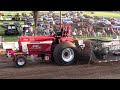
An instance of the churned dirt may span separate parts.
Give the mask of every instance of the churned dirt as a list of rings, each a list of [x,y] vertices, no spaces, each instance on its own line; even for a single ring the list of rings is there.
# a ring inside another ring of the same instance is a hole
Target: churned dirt
[[[21,68],[16,68],[12,60],[6,59],[6,57],[2,56],[0,56],[0,79],[120,79],[120,62],[100,63],[102,64],[86,64],[82,65],[78,63],[79,64],[68,66],[57,66],[56,64],[52,63],[44,63],[36,61],[29,61],[27,65],[25,67]]]

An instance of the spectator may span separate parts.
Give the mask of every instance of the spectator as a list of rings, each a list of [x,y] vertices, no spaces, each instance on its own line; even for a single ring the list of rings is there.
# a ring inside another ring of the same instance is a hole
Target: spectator
[[[50,31],[50,35],[54,35],[55,33],[53,29],[52,28],[51,26],[49,33]]]
[[[102,30],[102,35],[105,36],[103,35],[107,36],[107,34],[105,30],[104,29],[103,27]]]
[[[114,29],[113,29],[111,25],[110,27],[112,34],[112,35],[116,35],[116,33]]]
[[[101,32],[97,32],[98,37],[103,35],[102,34]]]
[[[27,27],[23,27],[23,28],[21,36],[25,36],[26,28]]]
[[[45,35],[50,35],[49,29],[48,27],[45,31]]]
[[[83,33],[82,34],[82,30],[79,30],[78,32],[78,36],[81,37]]]
[[[14,24],[15,26],[19,26],[21,24],[17,21],[15,21]]]
[[[109,36],[115,33],[114,32],[114,31],[112,27],[110,25],[108,28],[107,26],[107,31],[106,31]]]
[[[94,30],[92,30],[91,33],[92,36],[96,37],[96,34]]]
[[[117,27],[114,31],[119,35],[120,35],[120,29],[119,31]]]
[[[75,38],[77,34],[76,35],[77,29],[75,28],[72,33],[72,36]]]
[[[29,27],[29,31],[32,37],[33,34],[33,27],[31,26]]]

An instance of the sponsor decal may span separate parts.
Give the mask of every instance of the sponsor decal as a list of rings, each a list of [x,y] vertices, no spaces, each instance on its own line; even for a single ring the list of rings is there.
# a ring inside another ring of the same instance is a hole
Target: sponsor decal
[[[31,49],[41,49],[41,46],[37,45],[32,45]]]

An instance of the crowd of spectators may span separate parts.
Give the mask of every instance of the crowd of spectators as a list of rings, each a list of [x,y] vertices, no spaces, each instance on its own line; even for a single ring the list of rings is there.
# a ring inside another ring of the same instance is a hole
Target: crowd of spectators
[[[73,11],[69,11],[63,14],[62,15],[62,23],[65,24],[70,24],[71,26],[71,36],[76,37],[98,37],[114,35],[120,35],[120,20],[113,17],[104,17],[92,16],[84,15],[84,13],[82,12]],[[37,30],[37,34],[40,35],[54,35],[60,27],[60,14],[56,14],[53,12],[49,12],[51,13],[43,14],[39,14],[38,19]],[[24,27],[23,30],[23,34],[21,35],[26,35],[25,32],[30,32],[31,34],[29,35],[34,35],[34,30],[32,22],[34,21],[33,15],[31,12],[28,16],[26,13],[22,13],[22,19],[19,20],[24,20],[24,25],[28,25],[29,27],[25,29]],[[15,21],[14,23],[15,25],[19,25],[21,24],[17,21]],[[18,13],[14,16],[17,18],[19,18],[19,14]],[[92,11],[91,14],[95,14],[96,13]],[[0,17],[1,19],[3,15],[0,15]],[[7,15],[9,16],[12,14]]]

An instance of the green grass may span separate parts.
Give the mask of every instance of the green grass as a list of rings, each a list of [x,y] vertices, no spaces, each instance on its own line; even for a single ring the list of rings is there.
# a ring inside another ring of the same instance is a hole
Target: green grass
[[[7,42],[16,42],[17,41],[17,37],[19,37],[14,35],[11,35],[7,36],[2,36],[4,37],[4,41]]]
[[[0,25],[3,25],[4,21],[0,21]],[[13,21],[9,21],[10,24],[13,24],[15,22]],[[24,24],[24,21],[19,21],[20,24]]]
[[[120,13],[109,12],[101,11],[95,11],[95,14],[91,14],[91,12],[83,11],[83,14],[86,14],[92,16],[103,16],[116,17],[120,17]]]
[[[13,42],[17,41],[17,36],[15,35],[11,35],[5,36],[4,33],[4,28],[0,28],[0,36],[4,36],[3,37],[6,42]]]
[[[24,12],[28,15],[31,11],[0,11],[0,13],[4,13],[4,15],[8,15],[8,13],[12,13],[10,14],[15,15],[17,13],[21,14],[20,15]]]
[[[113,35],[109,36],[108,36],[96,37],[98,36],[94,37],[95,36],[91,37],[80,37],[82,38],[79,37],[75,39],[81,40],[92,39],[99,39],[97,38],[106,39],[112,39],[112,37]],[[120,35],[119,38],[120,40]]]
[[[7,36],[3,35],[5,41],[8,42],[13,42],[17,41],[18,36],[14,35],[9,35]],[[94,39],[99,39],[97,38],[106,39],[112,39],[112,34],[111,36],[107,36],[106,38],[106,36],[100,37],[83,37],[79,38],[81,37],[76,38],[77,40],[81,40]],[[120,35],[119,38],[120,40]]]

